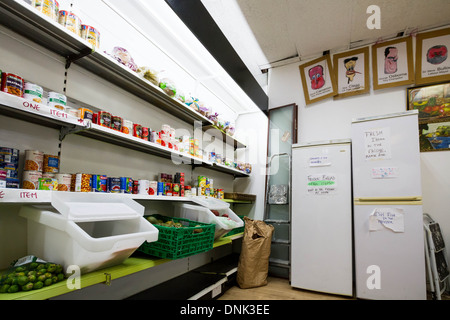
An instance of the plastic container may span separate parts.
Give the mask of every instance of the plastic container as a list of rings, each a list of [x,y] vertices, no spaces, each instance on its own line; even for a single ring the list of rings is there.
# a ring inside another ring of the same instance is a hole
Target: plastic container
[[[144,207],[133,200],[122,196],[97,193],[69,193],[61,192],[52,194],[52,204],[53,210],[41,207],[23,206],[20,212],[21,216],[27,219],[28,239],[28,251],[45,260],[63,265],[64,269],[72,265],[79,266],[82,274],[96,270],[120,264],[125,260],[146,241],[151,242],[157,241],[159,231],[143,217]]]
[[[217,199],[202,197],[192,197],[191,200],[199,205],[195,205],[184,203],[174,203],[174,216],[200,222],[210,224],[215,224],[215,235],[214,239],[216,240],[236,228],[244,226],[244,222],[231,210],[229,204]]]
[[[158,215],[152,215],[157,219],[159,219],[165,222],[171,220],[175,223],[179,223],[183,225],[183,227],[172,227],[156,225],[154,226],[159,230],[158,241],[150,243],[145,242],[140,246],[139,251],[150,255],[166,259],[177,259],[182,258],[213,249],[215,225],[211,224],[208,224],[181,218],[174,218]]]

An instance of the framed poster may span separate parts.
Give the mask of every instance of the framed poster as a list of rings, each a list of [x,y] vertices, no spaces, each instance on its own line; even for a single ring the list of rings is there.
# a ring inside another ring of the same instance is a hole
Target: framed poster
[[[339,98],[366,93],[370,91],[369,66],[369,47],[365,47],[363,48],[333,55],[333,67],[337,84],[337,89],[338,93],[335,98]]]
[[[448,51],[450,47],[450,28],[418,34],[416,39],[416,84],[427,84],[446,81],[450,81],[450,59],[448,56]]]
[[[433,85],[429,85],[407,88],[407,110],[419,110],[419,123],[428,123],[435,122],[450,121],[450,82]]]
[[[332,96],[336,95],[337,91],[330,57],[328,54],[324,56],[299,66],[306,105],[307,105]]]
[[[412,40],[411,36],[406,38],[398,39],[373,45],[372,50],[373,85],[374,89],[375,90],[398,86],[413,84],[415,79],[414,69]]]

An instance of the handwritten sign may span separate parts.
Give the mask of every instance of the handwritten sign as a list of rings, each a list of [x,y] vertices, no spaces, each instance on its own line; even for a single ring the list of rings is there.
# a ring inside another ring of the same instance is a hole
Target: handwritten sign
[[[394,232],[404,232],[404,214],[402,209],[392,208],[375,208],[369,218],[369,231],[378,231],[384,228],[390,229]]]
[[[391,149],[390,132],[390,128],[386,127],[387,128],[377,128],[368,130],[364,132],[365,150],[365,157],[366,161],[375,160],[391,159]]]
[[[313,195],[327,195],[331,194],[336,193],[337,187],[337,183],[335,174],[316,174],[314,175],[309,175],[307,178],[307,193]]]
[[[330,166],[331,164],[331,162],[328,156],[324,155],[326,156],[318,156],[310,157],[309,160],[309,166],[311,167],[326,166]]]
[[[371,175],[373,179],[379,179],[394,178],[398,178],[399,174],[399,168],[395,167],[380,167],[376,168],[372,168]]]

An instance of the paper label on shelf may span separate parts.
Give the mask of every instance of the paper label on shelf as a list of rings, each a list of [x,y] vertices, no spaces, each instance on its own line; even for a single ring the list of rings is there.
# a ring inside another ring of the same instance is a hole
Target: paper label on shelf
[[[307,175],[307,193],[313,195],[326,195],[333,194],[337,192],[337,182],[335,174],[316,174],[312,175]]]
[[[309,160],[309,166],[311,167],[326,166],[330,166],[331,164],[331,162],[327,154],[324,156],[318,156],[310,157]]]
[[[389,126],[384,128],[374,128],[364,132],[365,152],[365,157],[366,161],[373,160],[378,160],[391,159],[391,149],[390,130]]]
[[[397,167],[379,167],[377,168],[372,168],[371,175],[372,178],[375,179],[397,178],[399,177],[399,168]]]
[[[390,229],[394,232],[404,232],[404,213],[402,209],[392,208],[375,208],[369,218],[369,231],[378,231],[384,228]]]

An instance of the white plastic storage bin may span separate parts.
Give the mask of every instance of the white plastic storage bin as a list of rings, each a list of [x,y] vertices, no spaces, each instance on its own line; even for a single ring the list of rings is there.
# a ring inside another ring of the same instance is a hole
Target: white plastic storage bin
[[[144,207],[133,200],[116,194],[66,193],[60,193],[54,192],[52,199],[52,206],[24,206],[21,210],[20,215],[28,220],[28,253],[37,256],[42,259],[63,265],[66,271],[68,266],[75,265],[79,266],[82,274],[96,270],[120,264],[125,260],[143,243],[157,241],[159,231],[143,217]]]
[[[244,223],[230,208],[229,204],[215,198],[192,197],[190,200],[197,204],[196,205],[184,203],[174,203],[174,215],[178,217],[210,224],[215,224],[215,235],[214,239],[216,240],[235,228],[243,227]],[[215,210],[219,215],[217,216],[210,210]],[[233,221],[231,222],[227,221],[227,217]]]

